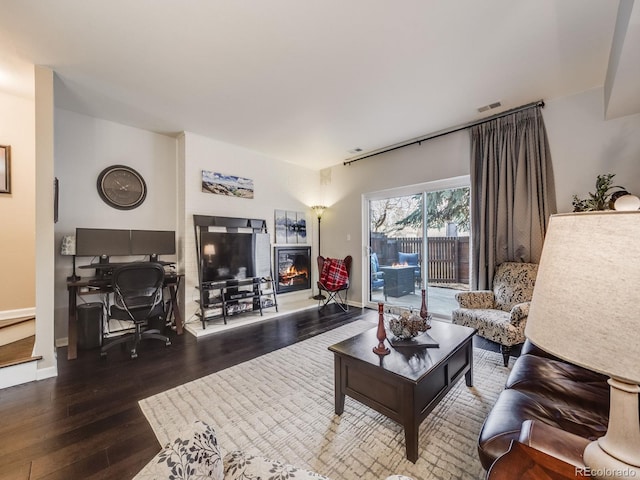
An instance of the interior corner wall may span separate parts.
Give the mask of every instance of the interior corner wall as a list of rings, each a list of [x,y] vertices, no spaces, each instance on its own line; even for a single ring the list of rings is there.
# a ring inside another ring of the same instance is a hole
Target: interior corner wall
[[[312,213],[309,206],[319,202],[319,172],[277,160],[256,152],[189,132],[184,133],[184,160],[185,250],[185,321],[189,322],[198,321],[195,315],[198,310],[196,285],[198,284],[196,247],[193,220],[193,214],[261,219],[266,220],[271,244],[275,246],[274,223],[274,210],[286,210],[307,213],[307,234],[308,244],[312,246],[312,255],[317,254]],[[249,199],[202,192],[202,170],[253,179],[254,189],[254,198]],[[286,294],[277,300],[286,305]]]
[[[4,314],[9,315],[14,311],[35,313],[36,296],[35,291],[35,188],[35,100],[7,94],[0,91],[0,108],[3,113],[0,117],[0,145],[7,145],[11,147],[11,194],[0,194],[0,216],[3,220],[3,225],[0,229],[0,263],[5,271],[11,274],[0,277],[0,317]]]
[[[75,233],[77,227],[92,228],[123,229],[177,230],[177,143],[176,138],[56,108],[55,113],[55,175],[59,181],[59,198],[58,221],[55,225],[55,237],[53,250],[55,257],[55,337],[58,345],[66,345],[68,309],[66,278],[72,271],[72,258],[59,254],[62,236]],[[103,169],[113,164],[122,164],[132,167],[140,173],[146,182],[148,192],[145,201],[138,207],[132,210],[121,210],[110,207],[100,197],[97,190],[97,177]],[[90,276],[94,274],[94,270],[77,268],[77,275]],[[93,260],[89,257],[77,257],[77,267],[89,263]],[[83,296],[81,301],[99,301],[97,297]]]
[[[552,157],[556,189],[558,212],[572,212],[572,195],[582,198],[587,198],[589,192],[594,192],[596,177],[601,174],[610,173],[615,174],[613,184],[623,186],[630,192],[640,196],[640,113],[608,120],[605,119],[604,88],[597,88],[588,91],[546,102],[543,112]]]
[[[469,169],[470,143],[467,132],[462,131],[425,142],[420,145],[413,145],[353,163],[349,165],[338,165],[331,168],[331,173],[324,175],[331,179],[323,185],[323,195],[328,208],[323,214],[321,226],[322,254],[326,256],[341,258],[349,254],[353,257],[349,300],[358,304],[366,301],[368,283],[363,266],[367,266],[368,256],[366,249],[368,241],[363,232],[362,199],[364,194],[400,187],[420,184],[433,181],[468,175]]]

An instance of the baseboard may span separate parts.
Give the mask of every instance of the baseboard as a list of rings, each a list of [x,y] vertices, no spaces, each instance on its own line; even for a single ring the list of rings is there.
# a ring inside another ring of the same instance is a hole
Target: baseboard
[[[68,337],[63,337],[55,340],[55,344],[56,348],[68,346]]]
[[[8,310],[0,311],[0,320],[5,320],[24,317],[35,317],[36,312],[35,306],[30,308],[18,309],[12,310]]]
[[[37,361],[32,361],[2,368],[0,371],[0,389],[6,388],[17,385],[37,380]]]

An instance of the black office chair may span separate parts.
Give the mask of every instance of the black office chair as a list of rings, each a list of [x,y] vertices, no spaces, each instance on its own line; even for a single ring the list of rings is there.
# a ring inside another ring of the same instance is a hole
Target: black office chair
[[[163,300],[164,269],[159,263],[147,262],[135,262],[118,267],[113,271],[112,284],[114,292],[114,303],[110,309],[110,318],[130,321],[134,322],[135,332],[121,336],[103,346],[101,350],[101,356],[106,356],[108,350],[119,344],[131,343],[131,358],[137,358],[137,347],[142,339],[150,338],[163,341],[167,346],[171,344],[170,339],[160,333],[160,329],[164,324],[166,316]],[[144,330],[143,327],[151,327]]]

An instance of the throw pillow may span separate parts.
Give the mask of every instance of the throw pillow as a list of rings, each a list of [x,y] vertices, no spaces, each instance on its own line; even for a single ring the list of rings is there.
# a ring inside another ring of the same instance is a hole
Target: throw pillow
[[[314,472],[286,464],[260,457],[249,455],[241,451],[233,451],[226,455],[224,459],[225,470],[224,475],[224,480],[284,480],[288,479],[303,480],[330,480],[329,478]]]
[[[196,420],[189,429],[182,433],[174,442],[170,443],[151,460],[135,478],[135,480],[167,479],[174,480],[200,479],[205,478],[215,480],[222,480],[224,475],[222,460],[214,429],[202,421]]]

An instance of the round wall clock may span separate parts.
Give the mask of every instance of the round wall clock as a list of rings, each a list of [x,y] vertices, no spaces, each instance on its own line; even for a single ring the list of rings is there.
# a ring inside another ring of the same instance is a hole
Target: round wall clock
[[[143,178],[138,172],[131,168],[123,165],[114,165],[104,169],[97,178],[97,187],[100,197],[109,205],[115,208],[125,210],[133,209],[142,204],[146,197],[147,191],[146,184]]]

